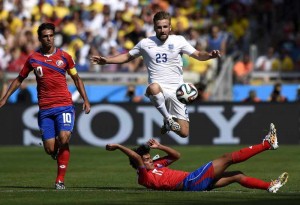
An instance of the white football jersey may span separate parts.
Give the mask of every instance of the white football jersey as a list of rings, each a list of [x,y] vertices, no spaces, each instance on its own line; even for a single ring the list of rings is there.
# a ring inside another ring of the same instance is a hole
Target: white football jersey
[[[184,37],[179,35],[169,35],[168,39],[165,42],[161,42],[156,36],[152,36],[148,38],[142,40],[132,49],[129,52],[130,55],[135,57],[142,56],[148,71],[148,80],[149,84],[155,82],[160,84],[168,88],[176,89],[179,85],[183,83],[183,72],[182,68],[183,64],[181,55],[184,54],[190,55],[196,51],[196,49],[188,43]]]

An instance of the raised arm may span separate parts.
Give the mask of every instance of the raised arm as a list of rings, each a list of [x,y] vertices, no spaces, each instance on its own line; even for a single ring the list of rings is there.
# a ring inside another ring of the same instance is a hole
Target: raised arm
[[[90,61],[94,64],[98,64],[102,65],[109,64],[120,64],[128,62],[134,59],[135,57],[132,56],[128,53],[124,53],[119,55],[110,57],[96,56],[92,56],[90,59]]]
[[[192,54],[190,56],[198,60],[203,61],[215,58],[221,57],[220,51],[218,50],[214,50],[209,53],[205,51],[199,51],[197,50]]]
[[[159,142],[154,139],[150,139],[148,142],[148,144],[150,147],[150,148],[154,149],[158,149],[163,151],[168,154],[167,155],[173,159],[174,159],[174,161],[178,160],[180,157],[180,153],[174,149],[170,147],[160,144]]]
[[[114,151],[114,150],[118,149],[120,150],[130,158],[134,160],[137,166],[144,166],[143,161],[140,155],[139,155],[134,151],[122,145],[118,144],[107,144],[106,146],[106,150],[110,151]]]

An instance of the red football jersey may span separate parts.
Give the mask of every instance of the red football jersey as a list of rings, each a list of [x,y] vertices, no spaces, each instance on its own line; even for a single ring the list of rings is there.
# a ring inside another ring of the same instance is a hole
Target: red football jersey
[[[151,189],[160,190],[172,190],[176,189],[176,186],[186,178],[189,174],[189,172],[182,171],[169,169],[167,166],[173,162],[172,160],[167,158],[168,157],[164,157],[154,161],[154,163],[155,169],[151,170],[148,170],[144,167],[142,167],[138,168],[138,182],[139,184]]]
[[[64,106],[69,106],[73,104],[71,94],[68,89],[66,77],[66,72],[70,69],[74,68],[75,64],[71,56],[67,53],[57,48],[55,52],[51,55],[43,55],[39,50],[33,53],[27,60],[19,74],[21,77],[26,78],[31,71],[34,71],[36,78],[37,84],[38,102],[40,109],[47,109],[55,107]]]

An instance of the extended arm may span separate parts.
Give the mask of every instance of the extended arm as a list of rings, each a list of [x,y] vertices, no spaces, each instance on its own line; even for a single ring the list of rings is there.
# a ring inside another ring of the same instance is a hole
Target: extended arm
[[[6,93],[0,101],[0,106],[1,108],[4,104],[5,106],[5,104],[10,96],[19,88],[24,79],[24,78],[21,77],[21,76],[17,76],[19,77],[15,78],[9,87]]]
[[[197,50],[192,54],[190,56],[198,60],[203,61],[215,58],[221,57],[220,51],[218,50],[214,50],[209,53],[205,51],[199,51]]]
[[[139,155],[134,151],[122,145],[118,144],[107,144],[106,146],[106,150],[110,151],[114,151],[114,150],[118,149],[120,150],[130,158],[134,160],[137,166],[139,166],[139,167],[144,165],[142,159],[140,155]]]
[[[83,111],[84,109],[86,114],[88,114],[90,111],[91,107],[87,96],[86,93],[84,85],[81,79],[77,73],[75,75],[71,75],[71,79],[72,78],[77,89],[84,101],[83,106]]]
[[[110,57],[96,56],[92,56],[90,59],[93,64],[98,64],[102,65],[109,64],[120,64],[128,62],[134,59],[135,57],[132,56],[128,53],[124,53],[119,55]]]
[[[148,144],[150,147],[150,148],[154,149],[158,149],[163,151],[171,158],[175,161],[179,159],[180,157],[180,153],[174,149],[170,147],[160,144],[159,142],[154,139],[150,139],[148,142]]]

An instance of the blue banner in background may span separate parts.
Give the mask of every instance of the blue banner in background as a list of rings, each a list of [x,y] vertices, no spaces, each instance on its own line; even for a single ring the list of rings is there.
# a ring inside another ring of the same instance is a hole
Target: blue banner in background
[[[85,85],[85,88],[88,96],[91,103],[108,102],[127,102],[129,101],[126,95],[127,90],[127,86],[125,85]],[[143,85],[136,85],[135,88],[135,95],[137,96],[141,96],[142,98],[142,102],[149,102],[148,98],[144,96],[145,91],[147,86]],[[32,95],[32,101],[33,103],[37,103],[37,94],[36,85],[28,85],[27,87]],[[15,103],[17,99],[18,90],[9,98],[9,103]],[[75,85],[70,85],[69,88],[70,91],[73,95],[76,91]]]
[[[108,102],[116,103],[127,102],[129,101],[126,95],[127,89],[127,85],[85,85],[86,91],[91,103]],[[233,94],[232,95],[233,97],[232,102],[241,102],[247,97],[250,90],[255,90],[257,93],[257,97],[263,101],[267,101],[273,89],[273,85],[234,85],[232,90]],[[282,95],[286,97],[290,103],[295,101],[297,93],[298,88],[298,84],[283,84],[282,87]],[[135,95],[141,97],[143,102],[149,102],[149,99],[144,96],[146,89],[146,85],[136,85],[135,90]],[[37,96],[36,85],[28,85],[28,88],[32,95],[33,103],[37,103]],[[10,97],[9,102],[11,103],[15,103],[17,98],[18,90]],[[76,91],[76,87],[74,85],[70,85],[69,88],[70,91],[73,95]]]
[[[274,85],[234,85],[233,88],[233,97],[232,101],[235,102],[240,102],[247,98],[250,90],[255,90],[257,94],[257,97],[263,101],[267,101],[271,94],[273,90]],[[289,102],[292,102],[296,100],[297,92],[299,84],[283,84],[281,94],[286,97]]]

